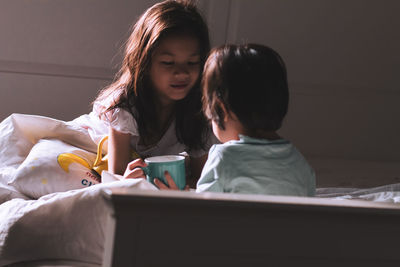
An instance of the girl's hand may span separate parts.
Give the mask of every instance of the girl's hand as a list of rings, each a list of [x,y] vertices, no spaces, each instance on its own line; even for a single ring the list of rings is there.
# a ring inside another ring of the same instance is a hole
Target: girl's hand
[[[140,167],[145,167],[148,165],[140,158],[137,159],[132,161],[128,164],[126,169],[124,175],[123,175],[125,179],[128,178],[145,178],[146,176],[144,172]]]
[[[161,190],[180,190],[172,178],[168,171],[165,171],[164,175],[166,179],[167,183],[167,185],[157,178],[154,178],[154,182],[157,187]],[[184,189],[185,191],[189,191],[189,187],[187,184]]]

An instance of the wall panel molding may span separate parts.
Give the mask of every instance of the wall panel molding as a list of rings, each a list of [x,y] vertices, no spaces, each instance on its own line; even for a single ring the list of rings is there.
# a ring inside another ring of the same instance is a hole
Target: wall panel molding
[[[33,62],[12,61],[6,60],[0,60],[0,73],[7,73],[22,74],[31,75],[50,76],[65,77],[87,79],[92,79],[109,81],[113,79],[114,75],[114,71],[110,70],[110,69],[98,67],[80,66],[62,65],[45,63]]]

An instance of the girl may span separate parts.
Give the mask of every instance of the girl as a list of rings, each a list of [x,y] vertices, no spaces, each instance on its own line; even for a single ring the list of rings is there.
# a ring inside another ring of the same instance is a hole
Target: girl
[[[241,193],[304,196],[313,196],[315,192],[315,175],[313,170],[294,145],[277,134],[288,109],[289,92],[285,66],[281,57],[274,50],[262,45],[249,44],[241,46],[229,45],[215,49],[209,56],[205,65],[203,76],[203,110],[212,123],[213,132],[223,144],[214,145],[210,150],[208,159],[201,174],[196,191],[201,192],[207,191]],[[166,174],[166,179],[172,190],[176,188],[170,176]],[[168,188],[158,180],[154,183],[162,189]]]
[[[207,121],[201,111],[201,91],[199,87],[203,65],[210,48],[208,28],[195,6],[189,2],[165,1],[150,7],[137,21],[127,42],[124,60],[116,80],[108,87],[102,90],[94,103],[94,109],[102,119],[109,123],[108,158],[109,172],[120,174],[125,173],[125,178],[132,178],[143,177],[143,172],[139,167],[144,166],[144,162],[140,158],[168,154],[177,154],[186,150],[190,157],[190,171],[192,179],[197,180],[206,159],[208,148],[213,144],[212,135],[208,130]],[[128,165],[132,158],[132,152],[136,152],[141,157]]]

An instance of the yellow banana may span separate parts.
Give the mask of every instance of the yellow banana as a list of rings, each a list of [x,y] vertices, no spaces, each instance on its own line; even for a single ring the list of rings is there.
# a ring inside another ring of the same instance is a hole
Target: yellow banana
[[[107,163],[106,161],[108,160],[104,159],[103,161],[102,154],[102,148],[104,143],[108,138],[108,136],[104,136],[99,143],[97,149],[97,155],[94,163],[94,167],[100,166],[101,165]]]
[[[91,167],[89,163],[84,159],[74,154],[70,153],[64,153],[58,155],[57,160],[59,164],[64,171],[68,173],[69,171],[69,165],[74,162],[80,164],[89,169],[91,169]]]
[[[102,148],[105,142],[108,138],[108,136],[104,136],[101,140],[98,145],[97,151],[97,155],[95,161],[92,166],[84,159],[79,156],[76,155],[71,153],[67,153],[59,154],[57,158],[57,160],[62,169],[68,173],[69,171],[69,165],[74,162],[83,165],[83,166],[96,172],[100,176],[102,171],[108,169],[108,158],[106,154],[103,158],[102,152]],[[134,151],[132,151],[132,160],[141,157]]]
[[[103,170],[108,170],[108,161],[107,156],[106,154],[103,158],[102,153],[102,148],[104,144],[104,143],[108,138],[108,136],[104,136],[101,140],[98,145],[97,152],[97,156],[93,165],[93,169],[100,177]]]
[[[103,170],[108,170],[108,155],[103,156],[102,153],[102,149],[105,142],[108,138],[108,136],[104,136],[101,140],[98,145],[97,152],[97,156],[95,161],[93,165],[93,169],[100,177]],[[131,155],[133,160],[140,157],[133,149]]]

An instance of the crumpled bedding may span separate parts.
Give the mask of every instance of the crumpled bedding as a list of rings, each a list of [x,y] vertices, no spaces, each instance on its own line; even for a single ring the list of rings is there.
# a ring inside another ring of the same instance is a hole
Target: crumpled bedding
[[[100,183],[91,178],[93,173],[82,161],[65,161],[60,164],[59,154],[64,155],[74,153],[89,164],[93,157],[90,153],[96,153],[98,143],[107,133],[108,127],[93,114],[84,115],[72,121],[67,122],[41,116],[18,114],[13,114],[0,123],[0,266],[16,263],[51,259],[52,260],[77,261],[83,264],[102,264],[104,237],[110,210],[103,197],[103,190],[114,187],[144,190],[157,190],[154,186],[143,179],[135,179],[123,180],[106,172],[102,174],[109,183]]]
[[[400,203],[400,183],[399,183],[370,188],[342,188],[338,187],[326,188],[318,188],[316,191],[316,197],[325,198],[330,198],[339,200],[352,199],[371,201],[379,202],[383,202]]]
[[[110,217],[111,209],[103,194],[103,190],[113,188],[124,188],[132,190],[158,190],[144,179],[127,179],[106,183],[102,183],[85,188],[50,194],[44,196],[36,200],[29,200],[17,198],[8,201],[0,205],[0,266],[17,262],[51,259],[76,261],[89,264],[102,264],[105,236],[109,216]]]
[[[96,153],[97,148],[97,144],[102,137],[107,134],[108,127],[103,123],[94,115],[84,115],[73,121],[67,122],[41,116],[20,114],[13,114],[0,123],[0,203],[16,197],[28,199],[33,197],[20,192],[28,191],[35,195],[33,191],[37,189],[39,197],[44,194],[38,192],[49,186],[56,176],[52,171],[43,175],[45,176],[37,176],[35,181],[27,179],[32,177],[28,174],[31,173],[22,167],[27,164],[23,164],[34,147],[39,145],[40,141],[44,140],[55,143],[59,142],[69,146],[90,153]],[[46,149],[38,149],[37,155],[31,155],[30,160],[34,160],[39,159],[45,156]],[[30,168],[41,167],[47,162],[41,162],[37,166],[29,165]],[[57,165],[57,154],[50,164]],[[59,173],[67,173],[60,166]],[[69,180],[65,180],[65,185],[69,184]],[[86,186],[82,184],[77,188],[82,188]],[[69,166],[80,166],[74,163]],[[60,154],[64,152],[60,147]],[[57,153],[57,144],[54,149]],[[50,189],[44,192],[50,193]],[[78,189],[69,187],[69,189]],[[18,177],[18,181],[14,180]]]

